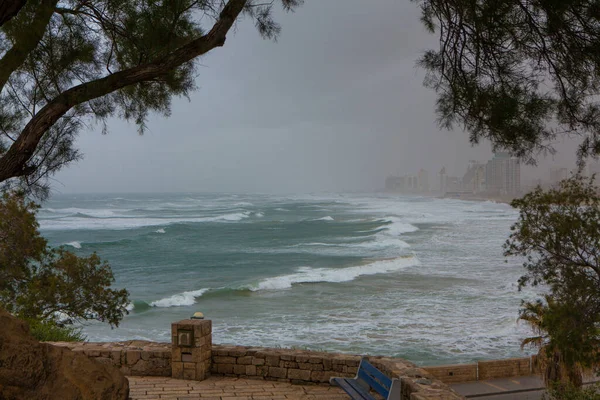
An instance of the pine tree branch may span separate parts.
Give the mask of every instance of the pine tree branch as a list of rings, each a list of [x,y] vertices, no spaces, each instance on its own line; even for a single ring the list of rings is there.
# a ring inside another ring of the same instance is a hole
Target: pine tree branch
[[[41,40],[44,34],[52,16],[58,0],[42,0],[29,24],[25,27],[19,33],[14,44],[0,60],[0,92],[2,91],[11,74],[24,63],[27,57],[36,47]]]
[[[17,139],[0,159],[0,183],[14,177],[27,175],[31,168],[26,165],[33,155],[44,134],[63,116],[71,109],[77,105],[106,95],[123,88],[137,83],[150,81],[167,74],[174,69],[215,48],[223,46],[228,32],[244,8],[248,0],[229,0],[221,12],[217,21],[208,33],[178,48],[171,53],[154,61],[111,74],[103,78],[81,84],[71,88],[57,96],[47,104],[30,120]]]
[[[7,22],[17,15],[18,13],[23,7],[26,4],[27,0],[4,0],[0,2],[0,26]]]

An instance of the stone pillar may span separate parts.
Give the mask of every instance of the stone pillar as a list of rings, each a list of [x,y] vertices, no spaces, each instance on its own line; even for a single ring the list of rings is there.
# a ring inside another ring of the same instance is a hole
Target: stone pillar
[[[188,319],[172,323],[172,377],[178,379],[196,380],[199,381],[206,379],[210,374],[210,369],[212,353],[212,324],[210,320]]]

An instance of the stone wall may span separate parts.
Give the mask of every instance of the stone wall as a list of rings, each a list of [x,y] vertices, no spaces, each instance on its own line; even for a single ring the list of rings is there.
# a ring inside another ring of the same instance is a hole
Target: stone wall
[[[73,351],[80,352],[101,363],[113,365],[120,369],[124,375],[133,376],[171,376],[171,343],[161,343],[133,340],[134,341],[100,343],[56,342],[49,342],[54,345],[69,348]]]
[[[531,375],[538,372],[535,360],[535,355],[531,357],[506,359],[502,360],[480,361],[476,363],[427,367],[423,368],[437,379],[445,383],[459,383],[480,380]]]
[[[459,383],[479,380],[478,379],[478,368],[477,364],[459,364],[455,365],[448,365],[436,367],[425,367],[423,368],[436,378],[447,384]]]
[[[497,378],[511,377],[532,375],[531,358],[514,358],[510,359],[489,361],[482,361],[478,363],[479,372],[478,377],[479,380],[483,380]]]
[[[357,371],[361,356],[331,353],[284,349],[276,349],[251,347],[212,345],[211,374],[216,375],[283,381],[306,384],[327,384],[331,376],[354,377]],[[172,376],[172,343],[157,343],[142,341],[128,341],[105,343],[50,343],[55,345],[67,347],[74,351],[81,352],[100,362],[115,365],[126,375],[149,376]],[[369,361],[389,377],[402,379],[403,400],[457,400],[462,398],[430,373],[405,360],[382,357],[368,357]]]
[[[252,379],[263,379],[305,384],[309,383],[318,384],[328,383],[331,377],[355,377],[362,356],[286,349],[274,349],[254,347],[232,346],[223,346],[213,345],[211,374],[216,375],[242,377]],[[445,384],[435,379],[433,375],[409,362],[401,359],[381,357],[368,357],[370,362],[388,376],[392,378],[401,378],[403,399],[418,400],[452,400],[463,399]]]

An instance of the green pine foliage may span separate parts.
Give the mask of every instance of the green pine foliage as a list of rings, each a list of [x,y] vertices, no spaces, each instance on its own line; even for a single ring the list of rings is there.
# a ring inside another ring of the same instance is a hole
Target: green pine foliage
[[[425,84],[438,93],[437,108],[440,124],[445,127],[458,126],[467,130],[473,144],[487,138],[498,148],[510,150],[514,154],[532,162],[540,151],[552,151],[551,141],[562,136],[580,136],[583,141],[579,149],[580,160],[586,156],[600,154],[600,103],[596,102],[600,91],[600,3],[595,0],[412,0],[421,7],[423,23],[427,29],[439,35],[439,48],[426,52],[419,62],[428,72]]]
[[[535,336],[524,340],[522,344],[541,348],[540,359],[545,368],[545,377],[548,382],[558,381],[577,386],[582,384],[582,369],[597,367],[600,362],[598,350],[600,346],[600,194],[592,179],[576,175],[560,183],[558,187],[545,190],[539,187],[522,198],[512,202],[512,206],[519,209],[519,218],[512,228],[512,232],[504,247],[506,256],[521,257],[526,273],[519,279],[519,286],[543,286],[548,292],[541,301],[524,303],[519,318],[532,326]]]
[[[596,384],[588,387],[581,388],[570,385],[556,385],[556,384],[547,389],[547,393],[543,396],[542,400],[600,400],[600,386]]]
[[[86,336],[82,333],[82,329],[73,326],[65,325],[61,325],[51,320],[45,320],[28,319],[27,322],[29,326],[31,335],[39,341],[48,342],[82,342],[86,340]]]
[[[95,320],[117,326],[127,312],[126,306],[129,302],[129,293],[124,289],[111,289],[114,279],[109,265],[101,260],[95,253],[86,257],[80,257],[63,248],[53,249],[48,247],[47,242],[39,233],[35,213],[39,206],[27,201],[23,195],[5,193],[0,199],[0,306],[13,314],[30,321],[39,321],[41,325],[34,325],[39,332],[56,332],[55,325],[60,326],[88,320]],[[67,330],[66,334],[77,336],[77,331]]]
[[[100,123],[105,133],[108,118],[122,118],[135,123],[143,134],[150,112],[169,116],[173,97],[187,97],[196,87],[198,58],[216,48],[224,46],[228,33],[238,20],[250,18],[262,37],[275,39],[282,28],[272,18],[274,7],[278,5],[289,11],[300,5],[303,0],[261,1],[257,0],[29,0],[0,8],[0,189],[22,189],[33,193],[42,198],[48,195],[47,179],[58,170],[82,156],[73,144],[79,131],[94,122]]]

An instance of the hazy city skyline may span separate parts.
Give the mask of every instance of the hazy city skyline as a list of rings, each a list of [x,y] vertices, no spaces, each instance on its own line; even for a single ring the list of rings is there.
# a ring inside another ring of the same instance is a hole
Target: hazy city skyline
[[[110,134],[102,136],[98,126],[83,131],[77,142],[85,158],[65,168],[52,181],[53,193],[90,192],[235,191],[246,192],[361,191],[383,188],[385,176],[427,169],[433,175],[444,166],[451,175],[464,175],[468,160],[487,161],[492,155],[488,142],[471,148],[466,133],[439,131],[434,112],[435,94],[421,85],[425,73],[414,64],[423,51],[436,45],[436,37],[426,32],[419,20],[419,11],[414,3],[383,0],[370,2],[367,8],[361,0],[348,0],[342,9],[331,2],[308,2],[292,14],[276,13],[283,30],[278,43],[262,40],[248,20],[240,23],[223,48],[215,50],[202,59],[197,78],[198,89],[190,99],[175,99],[171,117],[151,116],[145,136],[138,136],[136,126],[119,120],[109,121]],[[574,164],[574,143],[562,146],[554,164],[569,167]],[[524,177],[538,175],[549,162],[540,159],[541,169],[524,168]]]

